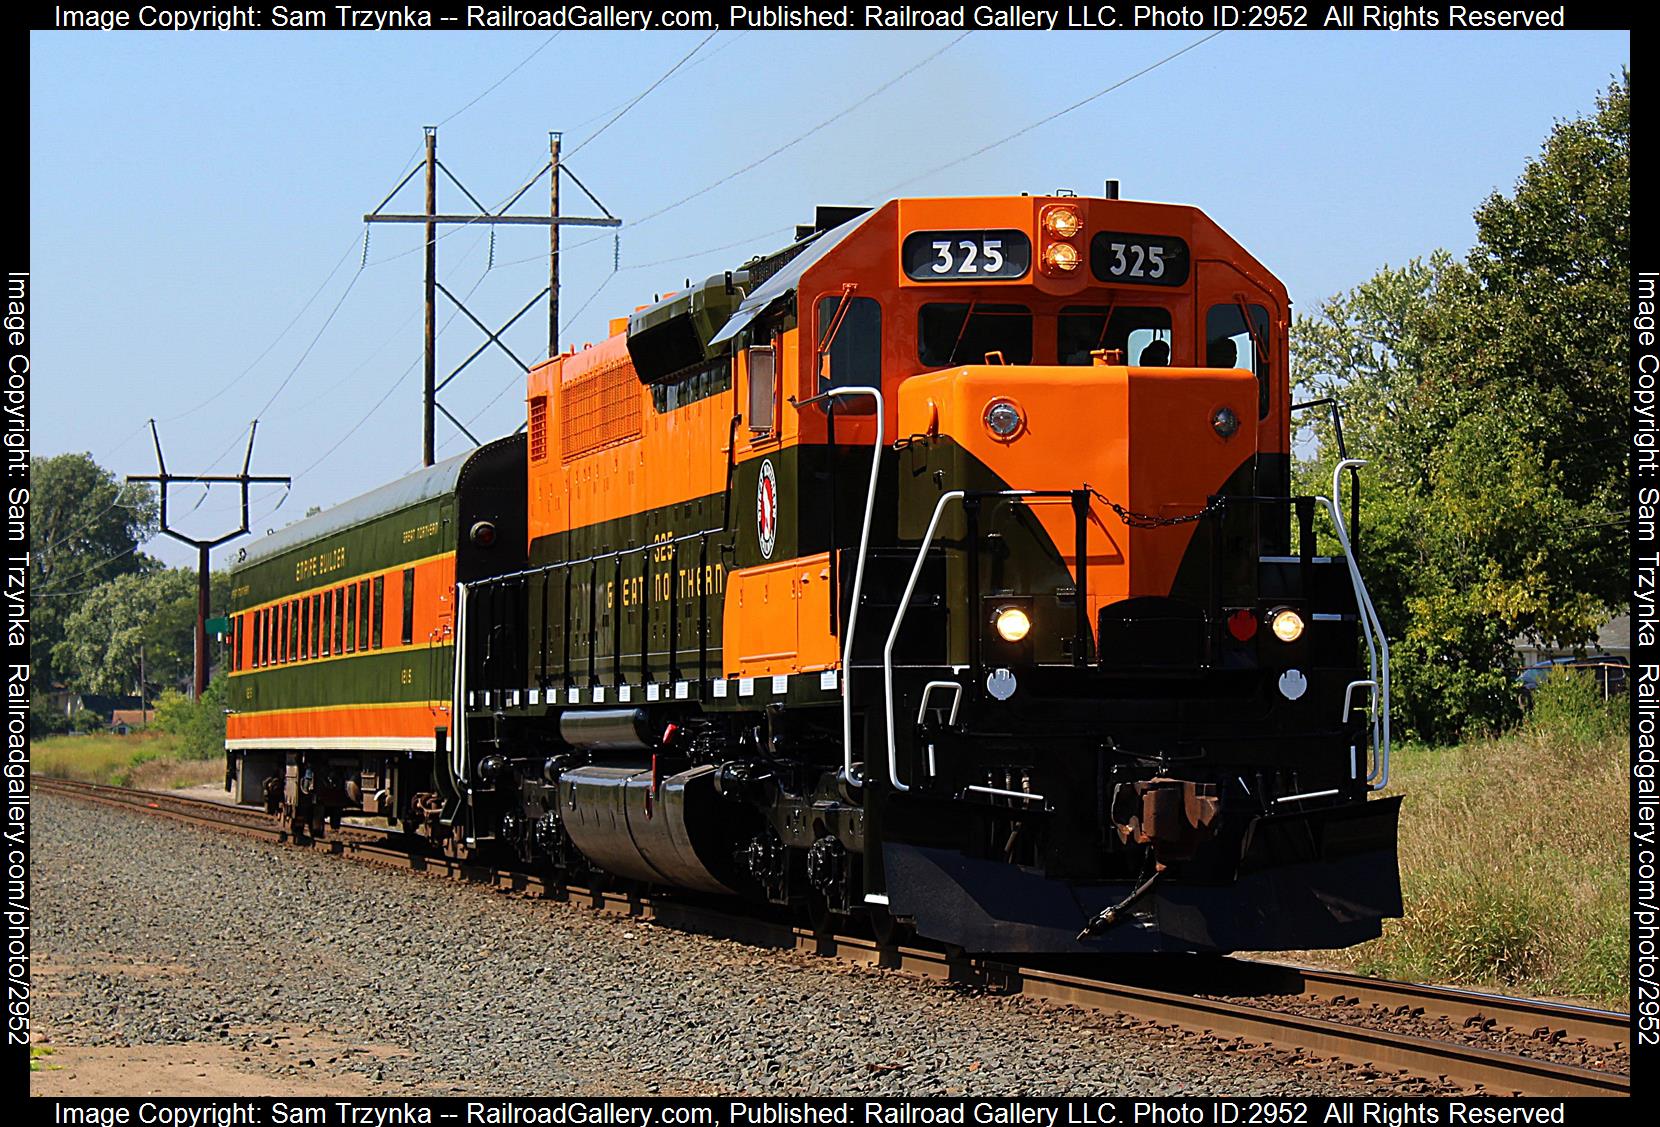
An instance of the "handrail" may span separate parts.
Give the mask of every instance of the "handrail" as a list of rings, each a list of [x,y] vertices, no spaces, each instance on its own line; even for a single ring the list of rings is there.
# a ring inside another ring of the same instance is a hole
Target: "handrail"
[[[1368,650],[1371,678],[1379,685],[1372,723],[1374,764],[1368,770],[1367,781],[1373,791],[1387,787],[1391,743],[1389,649],[1387,639],[1353,553],[1341,511],[1341,474],[1346,469],[1357,469],[1367,463],[1361,459],[1342,459],[1333,470],[1332,496],[1319,498],[1326,506],[1332,518],[1336,535],[1342,548],[1356,597]]]
[[[635,546],[615,549],[576,559],[556,561],[512,572],[479,578],[471,582],[471,586],[484,586],[522,579],[560,570],[655,550],[722,533],[723,529],[715,528],[688,533],[662,540],[648,542]]]
[[[805,400],[797,401],[792,397],[790,402],[798,409],[825,399],[868,397],[875,400],[875,435],[872,447],[871,468],[847,624],[843,636],[841,680],[844,754],[843,775],[851,785],[862,786],[865,779],[855,770],[853,757],[851,677],[853,649],[867,560],[884,441],[884,399],[880,389],[873,386],[847,386],[833,388]]]
[[[456,582],[455,639],[452,678],[452,701],[450,754],[452,775],[460,788],[471,790],[465,768],[466,702],[464,698],[465,670],[467,647],[466,614],[471,584]]]
[[[884,648],[883,658],[884,678],[884,706],[890,783],[898,792],[912,789],[898,778],[896,725],[893,701],[893,652],[918,580],[943,512],[950,502],[964,499],[968,491],[952,490],[940,496],[918,549],[917,556],[895,614]],[[977,496],[1024,497],[1046,495],[1055,491],[1013,490],[975,492]]]
[[[964,499],[965,490],[953,490],[942,494],[938,500],[918,550],[917,556],[903,593],[900,598],[884,648],[883,658],[884,676],[884,704],[888,758],[889,780],[894,789],[902,792],[912,789],[897,777],[897,745],[893,696],[893,675],[892,654],[912,596],[940,519],[948,503]]]

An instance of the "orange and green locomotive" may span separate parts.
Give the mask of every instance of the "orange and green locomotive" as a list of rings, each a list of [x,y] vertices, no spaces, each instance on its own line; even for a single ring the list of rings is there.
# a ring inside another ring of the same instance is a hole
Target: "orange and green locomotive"
[[[1401,908],[1395,852],[1399,798],[1373,795],[1388,779],[1388,650],[1349,544],[1340,497],[1291,495],[1287,295],[1280,282],[1198,209],[1112,198],[1020,197],[896,200],[873,210],[825,209],[790,245],[614,320],[608,340],[554,357],[529,373],[525,433],[320,516],[259,547],[237,584],[258,615],[287,599],[299,617],[251,629],[301,635],[299,667],[239,669],[253,701],[231,718],[230,756],[243,792],[303,822],[363,811],[407,820],[453,844],[568,873],[790,905],[818,921],[865,916],[884,938],[904,929],[971,951],[1231,950],[1341,946],[1371,937]],[[433,610],[391,656],[376,649],[303,657],[308,594],[281,584],[339,546],[360,615],[392,614],[375,585],[415,563],[433,569]],[[404,744],[352,745],[382,710]],[[431,559],[400,538],[418,520],[437,523]],[[1345,548],[1322,555],[1317,529]]]

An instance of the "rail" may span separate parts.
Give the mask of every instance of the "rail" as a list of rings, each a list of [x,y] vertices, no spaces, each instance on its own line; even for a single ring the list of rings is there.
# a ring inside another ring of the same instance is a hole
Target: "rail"
[[[1480,1087],[1485,1095],[1629,1095],[1630,1014],[1250,960],[1194,960],[1179,956],[1146,962],[1057,960],[1028,956],[1016,962],[907,945],[882,945],[867,937],[817,932],[762,916],[734,912],[709,899],[593,889],[565,883],[545,872],[506,868],[450,857],[412,839],[360,826],[331,831],[328,840],[292,835],[252,808],[174,795],[36,777],[36,790],[306,847],[347,859],[376,863],[510,891],[590,906],[596,910],[771,948],[791,949],[863,965],[875,965],[936,979],[972,982],[992,990],[1176,1025],[1192,1034],[1274,1045],[1460,1087]],[[1391,1014],[1444,1019],[1454,1030],[1501,1027],[1522,1035],[1543,1052],[1565,1039],[1600,1049],[1584,1062],[1516,1052],[1507,1042],[1505,1051],[1425,1035],[1431,1026],[1410,1033],[1364,1021],[1365,1006]],[[1310,1003],[1342,1003],[1334,1018],[1309,1015]],[[1391,1094],[1380,1076],[1380,1095]]]

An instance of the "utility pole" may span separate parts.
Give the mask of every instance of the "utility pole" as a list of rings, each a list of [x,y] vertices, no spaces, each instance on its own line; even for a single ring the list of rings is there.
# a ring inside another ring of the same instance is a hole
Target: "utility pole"
[[[548,315],[548,354],[550,358],[557,355],[559,334],[558,323],[560,284],[559,246],[560,238],[558,225],[556,221],[549,226],[549,259],[550,269]],[[550,217],[557,219],[560,213],[559,194],[559,166],[562,134],[558,132],[550,132]]]
[[[550,161],[495,212],[488,209],[437,159],[437,127],[425,126],[426,210],[421,214],[389,214],[382,211],[423,166],[412,169],[375,210],[364,216],[365,223],[421,223],[425,232],[425,292],[426,304],[423,409],[423,465],[432,465],[435,457],[435,413],[443,413],[467,438],[477,441],[460,421],[439,402],[438,394],[474,359],[494,343],[527,373],[530,369],[503,342],[500,336],[545,295],[548,299],[550,357],[558,348],[559,228],[565,225],[615,228],[622,225],[560,160],[560,133],[550,133]],[[550,231],[550,285],[493,332],[437,280],[436,258],[437,228],[440,224],[479,225],[546,225]],[[487,340],[443,380],[436,379],[436,303],[438,293],[453,302],[485,335]],[[603,217],[566,216],[560,212],[559,183],[561,175],[568,176],[603,213]],[[547,216],[506,213],[545,172],[550,174],[550,208]],[[476,214],[438,212],[437,176],[440,171],[478,208]]]
[[[431,466],[434,462],[435,441],[436,361],[435,349],[436,333],[436,229],[437,155],[436,127],[425,127],[426,165],[425,275],[424,280],[425,299],[424,354],[423,465]]]
[[[167,472],[155,420],[150,421],[159,471],[154,475],[127,475],[127,483],[154,483],[159,486],[160,504],[160,532],[198,549],[198,608],[195,635],[193,698],[199,700],[206,686],[208,661],[206,630],[210,597],[210,550],[249,532],[249,488],[251,484],[290,484],[291,477],[250,475],[249,470],[258,420],[251,425],[248,445],[241,474],[235,475],[177,475]],[[175,482],[191,484],[238,483],[241,491],[241,523],[238,529],[210,541],[186,536],[168,526],[168,487]]]

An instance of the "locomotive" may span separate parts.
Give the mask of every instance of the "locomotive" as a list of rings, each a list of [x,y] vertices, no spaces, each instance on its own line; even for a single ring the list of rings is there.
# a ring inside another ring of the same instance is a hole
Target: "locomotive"
[[[247,549],[234,570],[226,779],[238,799],[318,835],[343,816],[381,816],[460,855],[488,854],[569,877],[784,905],[820,928],[856,916],[887,943],[913,933],[968,952],[1204,952],[1345,946],[1374,936],[1401,908],[1396,849],[1400,797],[1375,795],[1388,778],[1388,648],[1351,548],[1336,477],[1328,497],[1290,493],[1289,297],[1277,279],[1199,209],[1107,195],[897,199],[874,209],[822,208],[789,245],[612,320],[607,340],[556,355],[529,372],[523,430],[278,531]]]

